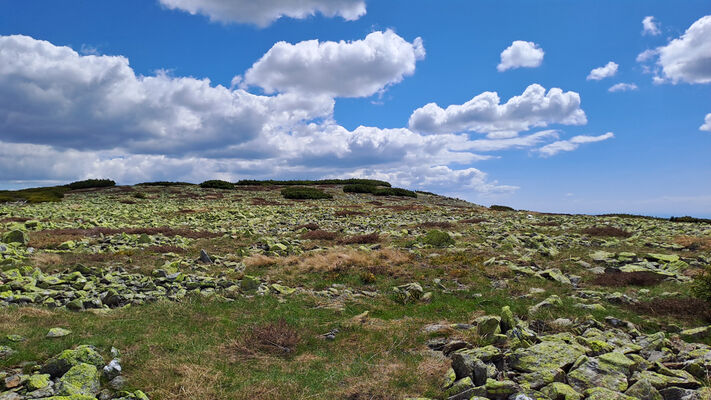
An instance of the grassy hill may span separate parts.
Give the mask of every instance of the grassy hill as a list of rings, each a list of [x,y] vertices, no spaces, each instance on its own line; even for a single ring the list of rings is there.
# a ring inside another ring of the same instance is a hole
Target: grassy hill
[[[4,392],[25,396],[31,391],[29,381],[61,351],[89,344],[108,362],[112,347],[120,351],[124,394],[113,389],[106,375],[97,381],[108,397],[141,399],[138,389],[152,399],[330,399],[475,398],[587,399],[642,398],[644,389],[668,398],[679,393],[707,396],[711,313],[705,288],[711,263],[711,225],[694,219],[675,221],[621,215],[599,216],[545,214],[477,205],[429,193],[404,191],[379,181],[326,181],[244,181],[232,186],[214,181],[207,185],[164,182],[153,184],[51,189],[51,202],[32,202],[7,192],[8,202],[0,204],[0,379],[0,399]],[[67,374],[51,376],[53,392],[68,391]],[[48,331],[61,326],[72,333],[52,340],[45,337]],[[88,398],[98,397],[98,388],[88,386]]]

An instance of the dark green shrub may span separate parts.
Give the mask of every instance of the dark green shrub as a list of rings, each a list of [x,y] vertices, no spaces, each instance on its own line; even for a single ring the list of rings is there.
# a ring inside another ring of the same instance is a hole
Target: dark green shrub
[[[683,216],[685,217],[671,217],[670,220],[672,222],[679,222],[696,223],[700,223],[711,224],[711,219],[708,219],[698,218],[687,216]]]
[[[160,181],[156,181],[154,182],[148,182],[140,183],[137,185],[142,186],[161,186],[165,187],[170,186],[194,186],[195,184],[187,182],[182,182]]]
[[[236,185],[241,186],[293,186],[319,185],[339,185],[362,184],[374,186],[380,186],[391,187],[390,183],[384,181],[367,179],[324,179],[322,180],[241,180],[236,183]]]
[[[68,188],[72,190],[92,188],[111,187],[116,185],[115,181],[108,179],[89,179],[85,180],[73,182],[67,185]]]
[[[399,196],[416,198],[417,194],[412,191],[400,188],[376,188],[373,194],[377,196]]]
[[[334,197],[332,195],[327,193],[322,190],[315,188],[304,187],[298,186],[288,187],[281,190],[281,194],[284,198],[289,199],[331,199]]]
[[[707,265],[704,270],[702,274],[698,275],[694,280],[692,287],[692,291],[696,297],[705,301],[711,303],[711,266]]]
[[[496,211],[516,211],[512,207],[500,205],[492,205],[488,208],[491,210]]]
[[[221,180],[207,180],[209,181],[202,182],[200,185],[201,188],[225,189],[229,190],[230,189],[234,189],[234,185],[230,182],[225,181]]]
[[[412,191],[400,188],[384,187],[377,187],[372,185],[366,184],[348,184],[343,187],[343,191],[347,193],[365,193],[372,194],[378,196],[398,196],[411,197],[416,198],[417,194]]]
[[[422,243],[436,247],[445,247],[451,245],[455,243],[454,239],[447,233],[442,231],[436,230],[430,230],[422,239]]]
[[[137,199],[146,199],[147,197],[145,193],[141,192],[137,192],[133,194],[133,197]]]

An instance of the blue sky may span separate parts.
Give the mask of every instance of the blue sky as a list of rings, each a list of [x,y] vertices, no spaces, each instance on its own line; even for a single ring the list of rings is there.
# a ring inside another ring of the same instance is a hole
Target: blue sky
[[[270,0],[254,11],[245,0],[165,0],[73,1],[71,8],[59,1],[0,1],[0,59],[10,66],[0,67],[0,185],[12,189],[104,175],[125,183],[162,179],[180,180],[346,176],[377,176],[406,187],[436,191],[485,204],[502,203],[525,209],[566,212],[627,212],[649,214],[711,216],[711,116],[711,60],[711,4],[707,1],[418,1],[308,0],[297,6],[286,0]],[[498,93],[497,116],[460,107],[485,92]],[[543,96],[533,96],[524,106],[505,108],[507,101],[533,87],[543,87]],[[612,62],[618,67],[600,71],[601,80],[587,79],[592,70]],[[509,46],[515,47],[507,68],[499,67]],[[613,84],[635,85],[633,90],[609,92]],[[563,90],[548,103],[545,97],[553,87]],[[637,60],[645,50],[654,50],[646,60]]]

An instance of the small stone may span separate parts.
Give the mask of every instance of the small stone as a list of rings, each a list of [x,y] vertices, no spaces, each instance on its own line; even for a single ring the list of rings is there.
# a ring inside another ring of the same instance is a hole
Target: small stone
[[[72,333],[71,331],[63,328],[51,328],[48,332],[46,336],[48,338],[58,338],[66,336]]]
[[[213,262],[213,261],[205,250],[204,249],[200,251],[199,261],[203,263],[210,264],[214,263]]]

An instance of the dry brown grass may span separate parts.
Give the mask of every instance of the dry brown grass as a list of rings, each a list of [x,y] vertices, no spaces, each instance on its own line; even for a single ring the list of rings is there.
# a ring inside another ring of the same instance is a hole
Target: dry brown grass
[[[611,287],[640,286],[653,286],[662,282],[666,278],[664,276],[650,272],[636,271],[638,272],[616,272],[599,275],[594,278],[591,283],[595,285]]]
[[[451,222],[445,221],[440,221],[438,222],[433,221],[429,222],[426,222],[418,224],[417,227],[418,228],[426,229],[433,228],[448,229],[453,227],[454,226]]]
[[[277,265],[279,261],[275,258],[266,256],[264,255],[259,254],[246,257],[243,261],[247,268],[262,268]]]
[[[641,314],[657,317],[672,317],[683,320],[702,320],[706,322],[711,322],[711,309],[706,301],[696,298],[657,298],[649,301],[641,302],[628,307]]]
[[[674,239],[674,243],[684,246],[690,250],[695,251],[701,250],[706,251],[711,250],[711,237],[705,237],[683,236],[679,236]]]
[[[338,217],[352,216],[361,215],[365,215],[365,213],[361,211],[345,210],[340,210],[334,213],[334,215]]]
[[[289,258],[284,261],[284,268],[288,271],[295,274],[312,272],[325,273],[368,272],[378,275],[401,276],[409,276],[412,272],[407,267],[412,259],[409,254],[395,249],[386,249],[370,252],[358,251],[354,249],[333,249],[329,251],[313,254],[299,258]]]
[[[304,239],[313,240],[324,240],[329,241],[337,239],[339,236],[339,232],[331,232],[323,230],[318,229],[314,230],[304,233],[301,237]]]
[[[483,222],[487,222],[488,220],[484,218],[470,218],[468,219],[464,219],[457,222],[461,223],[472,224],[477,224]]]
[[[0,223],[9,223],[18,222],[20,223],[25,222],[30,220],[30,218],[20,217],[5,217],[7,218],[0,219]]]
[[[590,227],[582,230],[581,232],[589,236],[604,237],[614,237],[627,238],[632,236],[632,233],[626,231],[621,229],[609,226],[597,226],[595,227]]]
[[[32,255],[31,259],[33,264],[34,265],[42,269],[52,267],[57,267],[61,265],[63,260],[62,257],[53,253],[37,252]]]
[[[315,223],[310,223],[301,225],[295,227],[296,230],[299,230],[304,228],[310,230],[317,230],[319,229],[319,225]]]
[[[233,341],[228,345],[226,350],[231,362],[238,362],[245,359],[254,358],[258,358],[265,355],[270,356],[274,356],[285,357],[293,355],[296,349],[302,341],[301,335],[297,328],[287,323],[283,318],[278,321],[258,324],[248,327],[246,332]]]
[[[150,360],[145,372],[151,378],[146,380],[144,388],[155,397],[163,399],[172,400],[217,399],[227,398],[226,394],[220,389],[220,382],[223,378],[223,374],[219,371],[205,366],[191,363],[185,363],[176,365],[159,356]]]
[[[370,233],[372,234],[357,235],[346,237],[339,241],[342,244],[348,245],[349,244],[374,244],[379,242],[380,238],[379,234],[375,233]]]

